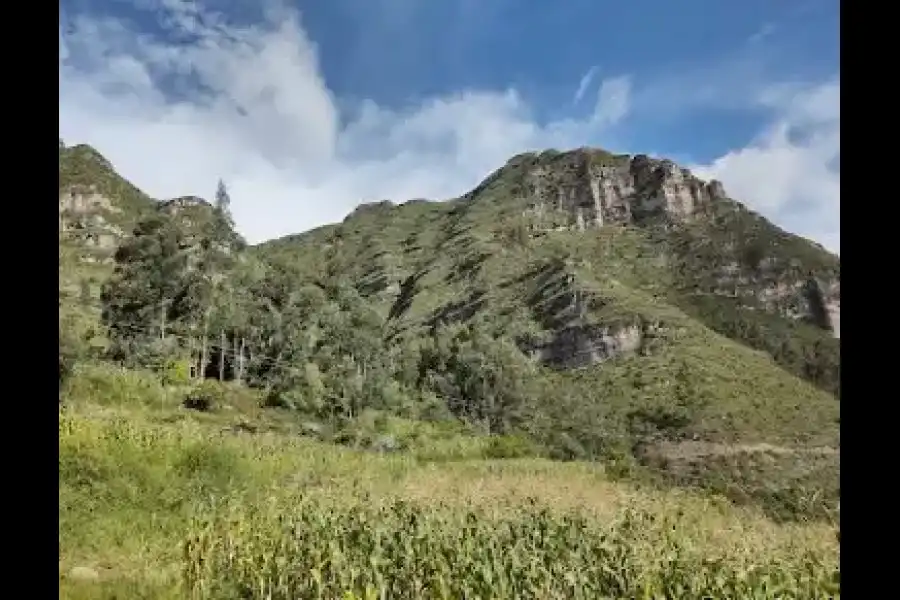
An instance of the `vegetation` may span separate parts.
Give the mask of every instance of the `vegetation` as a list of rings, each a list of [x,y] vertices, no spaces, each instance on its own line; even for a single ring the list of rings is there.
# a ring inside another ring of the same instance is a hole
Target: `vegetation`
[[[249,248],[234,230],[227,188],[220,181],[214,203],[186,197],[155,204],[122,180],[92,148],[60,146],[60,574],[69,597],[467,597],[833,597],[839,594],[834,526],[839,502],[839,344],[832,337],[806,290],[839,279],[839,260],[723,198],[703,218],[684,224],[649,222],[579,231],[559,211],[536,219],[529,209],[526,174],[536,167],[566,171],[581,163],[577,153],[522,154],[457,201],[362,205],[342,223]],[[629,158],[589,150],[592,168],[613,168]],[[581,502],[575,506],[553,491],[566,489]],[[87,565],[93,576],[79,578],[73,568]],[[458,501],[437,502],[468,486]]]
[[[586,463],[558,463],[538,458],[485,460],[481,438],[454,434],[462,455],[428,435],[404,453],[370,453],[324,444],[274,427],[263,432],[270,417],[244,409],[228,385],[222,386],[236,410],[205,414],[178,408],[185,389],[161,386],[153,375],[101,366],[81,366],[67,384],[65,406],[59,417],[60,598],[342,598],[457,598],[465,595],[496,598],[645,597],[687,598],[706,597],[822,598],[839,596],[837,540],[832,526],[825,524],[774,524],[755,509],[735,507],[720,498],[676,490],[662,491],[613,480],[603,468]]]

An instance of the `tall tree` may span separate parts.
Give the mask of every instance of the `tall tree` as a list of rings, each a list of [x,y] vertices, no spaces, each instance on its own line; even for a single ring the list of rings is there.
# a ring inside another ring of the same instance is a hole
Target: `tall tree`
[[[217,185],[217,189],[215,199],[215,206],[218,210],[227,211],[230,209],[230,198],[227,189],[223,180],[219,178]]]
[[[219,179],[217,185],[214,204],[217,228],[219,235],[223,236],[234,232],[234,223],[231,211],[231,197],[223,180]]]

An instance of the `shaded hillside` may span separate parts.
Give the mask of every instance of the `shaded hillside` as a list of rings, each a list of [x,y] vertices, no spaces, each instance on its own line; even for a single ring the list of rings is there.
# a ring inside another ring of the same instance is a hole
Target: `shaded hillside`
[[[294,411],[301,418],[345,427],[371,412],[424,420],[458,420],[482,435],[522,435],[555,459],[609,459],[627,471],[645,464],[677,481],[739,487],[766,502],[796,505],[785,490],[814,488],[826,504],[837,499],[839,345],[831,330],[839,311],[839,260],[815,245],[781,231],[727,197],[720,184],[701,182],[669,161],[584,150],[516,156],[466,196],[443,204],[417,200],[397,206],[389,202],[360,206],[342,222],[245,250],[230,226],[226,205],[189,202],[200,216],[166,208],[140,214],[133,231],[116,249],[100,304],[111,348],[99,357],[156,370],[170,380],[174,372],[231,379],[261,391],[268,406]],[[749,471],[745,465],[762,442],[780,450]],[[691,443],[728,452],[684,453]]]

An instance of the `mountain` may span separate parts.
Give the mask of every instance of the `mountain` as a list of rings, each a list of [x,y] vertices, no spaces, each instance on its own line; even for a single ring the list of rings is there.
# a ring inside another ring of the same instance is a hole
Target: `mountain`
[[[660,313],[678,314],[747,346],[765,352],[783,369],[839,396],[840,260],[819,245],[786,232],[727,196],[720,182],[704,183],[670,161],[614,155],[598,150],[583,149],[565,153],[552,151],[516,156],[463,198],[442,204],[415,200],[397,207],[388,202],[361,206],[341,224],[263,244],[257,250],[261,257],[282,259],[309,276],[344,274],[369,298],[381,305],[391,331],[485,316],[505,332],[524,324],[537,326],[542,337],[523,344],[545,364],[572,367],[598,363],[656,337],[666,321]],[[521,324],[509,318],[515,312],[528,313]]]
[[[346,423],[371,410],[416,419],[460,419],[482,433],[524,435],[557,459],[604,459],[629,471],[664,473],[668,479],[712,485],[796,510],[814,488],[825,505],[833,505],[839,496],[840,260],[817,244],[787,233],[729,197],[720,182],[704,182],[670,161],[590,149],[517,155],[462,198],[444,202],[415,201],[361,205],[344,221],[242,250],[232,241],[219,243],[219,259],[204,259],[211,246],[180,211],[164,209],[117,176],[107,161],[89,147],[77,146],[60,153],[60,229],[83,231],[79,264],[104,264],[102,308],[122,359],[158,369],[160,355],[184,358],[204,372],[218,364],[227,376],[262,391],[266,403],[316,419]],[[200,201],[206,215],[218,210]]]
[[[108,160],[89,145],[67,147],[61,139],[59,145],[59,192],[60,294],[73,297],[97,291],[99,284],[110,274],[113,255],[121,239],[132,231],[137,222],[155,208],[155,203],[145,194],[118,175]]]
[[[131,232],[136,222],[154,208],[154,203],[150,198],[116,173],[109,161],[87,144],[68,147],[60,139],[59,154],[59,229],[70,237],[80,239],[86,249],[92,250],[98,262],[110,257],[122,236]]]

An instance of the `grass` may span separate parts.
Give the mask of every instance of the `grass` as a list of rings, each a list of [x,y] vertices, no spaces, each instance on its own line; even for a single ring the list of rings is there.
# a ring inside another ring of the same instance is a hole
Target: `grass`
[[[104,392],[95,382],[81,384],[80,399],[59,412],[59,470],[60,598],[68,598],[686,598],[706,597],[786,598],[840,597],[838,549],[834,527],[824,524],[775,524],[755,509],[735,507],[723,499],[682,490],[662,491],[610,480],[601,467],[584,463],[561,464],[538,459],[429,461],[412,454],[379,455],[340,448],[281,433],[233,434],[212,419],[198,420],[135,376],[124,375]],[[87,396],[128,387],[145,390],[146,397],[91,403]],[[78,577],[78,568],[92,572],[91,578]]]

